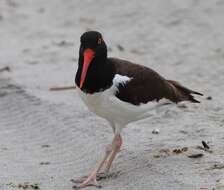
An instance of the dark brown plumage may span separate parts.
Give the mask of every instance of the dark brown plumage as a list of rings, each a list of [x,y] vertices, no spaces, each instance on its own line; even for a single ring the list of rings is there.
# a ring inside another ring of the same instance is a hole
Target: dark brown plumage
[[[131,62],[119,59],[113,58],[108,58],[109,63],[114,65],[115,69],[115,73],[132,78],[131,81],[124,85],[119,85],[119,90],[116,95],[120,100],[131,103],[131,104],[138,105],[142,103],[146,103],[150,101],[158,101],[163,98],[169,99],[171,101],[177,103],[183,101],[190,101],[195,103],[199,103],[199,101],[193,98],[192,94],[202,95],[201,93],[191,90],[183,86],[179,83],[171,80],[167,80],[151,69],[141,65],[131,63]]]

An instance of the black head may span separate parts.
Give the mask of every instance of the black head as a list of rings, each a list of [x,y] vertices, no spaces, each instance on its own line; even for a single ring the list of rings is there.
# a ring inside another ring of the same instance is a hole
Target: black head
[[[105,58],[106,60],[107,54],[107,48],[102,36],[101,33],[100,33],[96,31],[90,31],[83,33],[81,37],[80,38],[80,50],[79,55],[81,58],[84,54],[84,51],[88,49],[89,49],[93,50],[94,54],[94,59],[96,59],[98,57]]]
[[[103,80],[103,77],[108,78],[104,75],[108,74],[107,68],[107,48],[102,36],[100,32],[94,31],[89,31],[84,33],[83,33],[80,39],[81,45],[80,43],[79,58],[79,65],[78,70],[76,74],[76,85],[81,89],[85,91],[89,91],[89,89],[94,88],[100,88],[100,84],[102,87],[100,80]]]

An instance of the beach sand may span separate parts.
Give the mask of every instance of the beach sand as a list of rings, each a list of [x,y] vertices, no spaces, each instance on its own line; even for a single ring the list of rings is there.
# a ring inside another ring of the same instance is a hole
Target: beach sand
[[[106,145],[111,142],[113,134],[111,129],[106,121],[89,112],[78,96],[76,90],[60,91],[48,91],[51,86],[68,86],[73,85],[77,66],[79,38],[82,33],[88,30],[97,30],[102,33],[108,46],[110,56],[126,59],[152,68],[168,79],[177,80],[188,87],[203,93],[205,97],[199,97],[201,104],[183,103],[179,106],[165,107],[158,110],[150,118],[131,124],[123,130],[124,145],[111,170],[111,177],[99,182],[105,190],[126,190],[130,189],[149,190],[224,190],[224,50],[224,2],[220,0],[166,0],[122,1],[84,0],[80,1],[64,0],[37,0],[0,0],[0,68],[9,66],[11,71],[0,72],[0,190],[22,189],[26,185],[32,190],[36,184],[41,190],[70,190],[74,184],[69,180],[87,174],[97,161],[103,156]],[[201,149],[201,141],[205,141],[210,147],[209,151]],[[204,154],[199,158],[188,158],[193,154]],[[158,129],[160,134],[152,134],[153,129]],[[184,151],[172,151],[185,147]]]

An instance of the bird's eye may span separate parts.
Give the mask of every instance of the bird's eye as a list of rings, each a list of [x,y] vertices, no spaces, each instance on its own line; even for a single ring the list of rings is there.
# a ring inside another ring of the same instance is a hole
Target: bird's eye
[[[102,42],[102,38],[98,38],[97,44],[101,44]]]

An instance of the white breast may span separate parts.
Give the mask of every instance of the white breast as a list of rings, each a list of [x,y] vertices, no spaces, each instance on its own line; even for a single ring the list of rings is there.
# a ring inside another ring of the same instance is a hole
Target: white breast
[[[82,91],[78,88],[78,92],[80,96],[91,112],[93,112],[99,116],[106,119],[110,122],[114,124],[116,126],[123,127],[129,123],[135,121],[142,119],[148,116],[154,112],[155,112],[154,108],[162,104],[157,102],[152,102],[145,104],[138,105],[138,106],[130,104],[130,103],[119,100],[115,95],[118,89],[118,85],[120,84],[124,85],[132,79],[128,77],[116,74],[113,80],[113,85],[108,89],[104,91],[92,94],[87,94]]]

